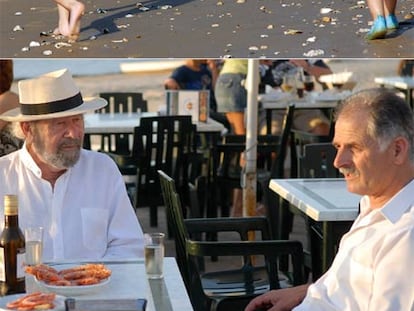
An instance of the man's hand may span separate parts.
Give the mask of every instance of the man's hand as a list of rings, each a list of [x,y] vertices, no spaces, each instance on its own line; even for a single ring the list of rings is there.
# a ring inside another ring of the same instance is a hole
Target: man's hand
[[[291,311],[293,308],[301,303],[305,297],[309,283],[304,285],[294,287],[277,290],[273,290],[266,293],[262,295],[257,297],[251,301],[245,309],[245,311],[254,311],[260,309],[271,311]]]

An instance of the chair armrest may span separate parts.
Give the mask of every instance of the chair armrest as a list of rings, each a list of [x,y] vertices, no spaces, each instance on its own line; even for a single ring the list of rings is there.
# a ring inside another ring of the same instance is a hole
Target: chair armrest
[[[275,280],[270,280],[271,288],[279,288],[277,276],[278,266],[278,262],[281,256],[291,255],[292,265],[292,269],[293,285],[305,284],[304,269],[304,256],[302,244],[298,241],[277,240],[259,241],[213,242],[203,242],[186,239],[186,248],[189,255],[194,257],[217,256],[242,256],[261,255],[265,256],[267,263],[270,277],[275,276]]]
[[[270,239],[270,230],[268,222],[266,217],[262,216],[256,216],[254,217],[245,217],[223,218],[199,218],[185,219],[184,222],[188,232],[191,234],[208,233],[231,232],[238,232],[243,240],[247,240],[247,232],[252,231],[260,231],[262,234],[262,239]]]

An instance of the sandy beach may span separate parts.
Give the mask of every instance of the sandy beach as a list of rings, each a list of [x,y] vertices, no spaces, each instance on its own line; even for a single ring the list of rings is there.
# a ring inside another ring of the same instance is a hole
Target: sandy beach
[[[388,34],[386,39],[370,41],[364,39],[372,21],[365,1],[351,0],[316,1],[234,0],[151,0],[144,1],[118,0],[85,1],[86,9],[82,22],[80,40],[70,45],[65,40],[40,34],[48,34],[57,25],[57,10],[55,4],[49,0],[28,1],[0,0],[0,57],[37,58],[88,58],[95,57],[162,58],[178,57],[191,58],[247,57],[290,58],[310,57],[325,58],[376,58],[381,57],[414,58],[414,0],[400,0],[397,4],[397,15],[400,22],[400,29]]]

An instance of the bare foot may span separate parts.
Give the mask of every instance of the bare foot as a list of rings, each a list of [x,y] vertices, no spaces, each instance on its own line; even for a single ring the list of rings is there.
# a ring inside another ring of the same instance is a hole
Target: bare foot
[[[83,3],[79,2],[75,2],[72,6],[70,10],[69,27],[70,33],[70,37],[78,37],[80,32],[80,20],[82,16],[84,13],[85,7]]]

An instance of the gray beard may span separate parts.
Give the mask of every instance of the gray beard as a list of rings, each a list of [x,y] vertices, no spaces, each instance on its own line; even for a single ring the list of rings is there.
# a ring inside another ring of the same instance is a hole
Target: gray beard
[[[74,166],[80,158],[81,143],[79,140],[67,139],[61,143],[58,147],[56,152],[52,154],[45,151],[45,148],[42,140],[38,135],[38,139],[34,139],[33,143],[33,147],[41,158],[48,164],[58,169],[67,169]],[[76,142],[80,147],[75,151],[67,152],[62,151],[60,147],[70,141],[70,143]]]

